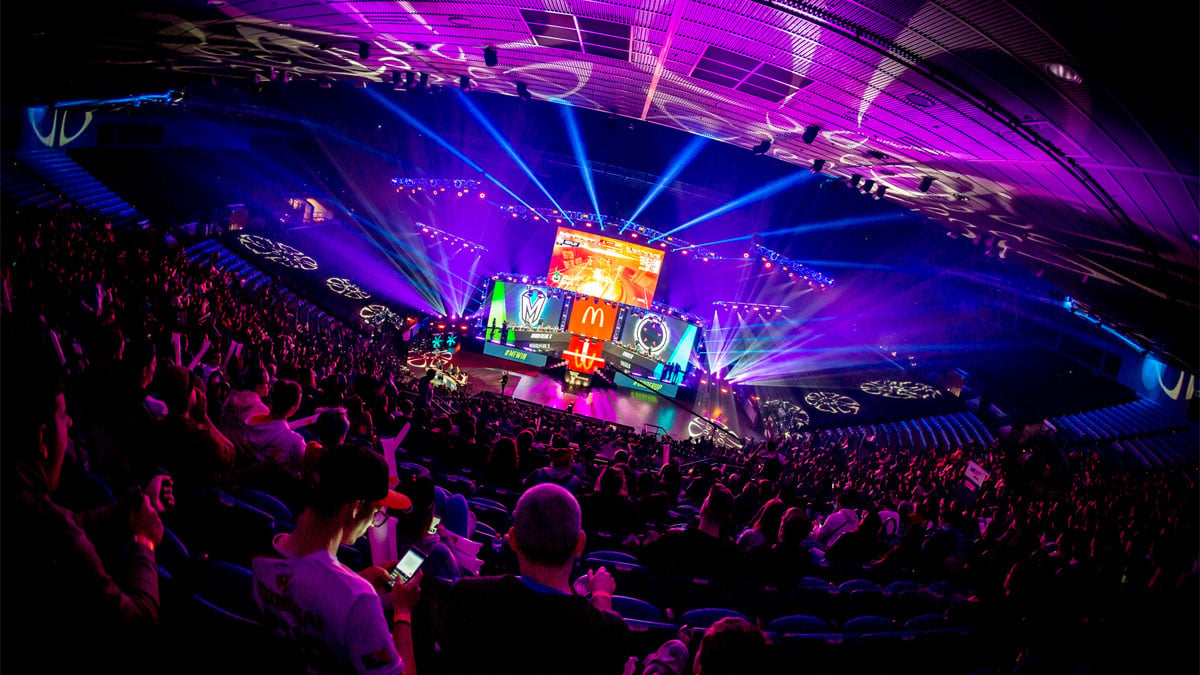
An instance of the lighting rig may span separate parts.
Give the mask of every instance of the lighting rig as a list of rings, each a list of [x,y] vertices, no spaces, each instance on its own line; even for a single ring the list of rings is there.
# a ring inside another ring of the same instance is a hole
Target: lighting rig
[[[435,227],[423,224],[418,222],[415,228],[416,233],[424,237],[428,237],[431,241],[438,242],[450,249],[458,248],[478,253],[486,252],[488,250],[483,245],[470,241],[456,235],[446,232]]]
[[[786,305],[778,305],[759,303],[732,301],[722,301],[713,301],[712,306],[733,311],[746,311],[766,313],[780,313],[791,308]]]
[[[812,285],[819,285],[822,289],[833,286],[836,282],[833,278],[808,267],[801,262],[787,258],[772,249],[756,244],[751,251],[742,256],[747,259],[752,255],[758,257],[766,269],[777,269],[793,278],[798,277],[807,281]]]

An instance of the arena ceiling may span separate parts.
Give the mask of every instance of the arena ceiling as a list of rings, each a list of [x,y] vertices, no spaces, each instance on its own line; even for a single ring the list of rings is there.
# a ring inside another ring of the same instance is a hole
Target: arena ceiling
[[[823,159],[822,172],[844,180],[872,181],[890,199],[1052,282],[1102,315],[1160,345],[1176,330],[1192,336],[1197,320],[1200,174],[1196,133],[1196,7],[1137,17],[1129,5],[1109,14],[1104,5],[993,0],[778,0],[532,0],[490,1],[193,0],[162,3],[103,3],[65,13],[48,6],[38,19],[5,21],[5,89],[29,98],[71,95],[103,82],[216,80],[324,80],[401,81],[409,71],[432,86],[458,87],[464,75],[474,89],[515,96],[520,82],[532,96],[672,127],[747,148],[769,141],[767,155],[803,168]],[[30,76],[30,84],[14,85],[13,67]],[[1179,355],[1194,366],[1194,343]],[[486,47],[495,50],[494,66],[485,59]]]

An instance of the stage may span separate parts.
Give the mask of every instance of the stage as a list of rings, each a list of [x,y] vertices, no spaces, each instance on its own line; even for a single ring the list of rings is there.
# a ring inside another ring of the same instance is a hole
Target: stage
[[[733,396],[714,387],[701,391],[695,404],[687,406],[652,393],[623,388],[573,387],[530,366],[458,348],[448,361],[439,359],[441,363],[454,365],[467,376],[465,390],[471,393],[486,392],[501,393],[501,379],[506,372],[509,378],[502,394],[521,400],[559,410],[572,409],[574,413],[643,430],[657,431],[657,426],[676,439],[712,434],[711,424],[687,409],[692,406],[699,415],[716,419],[743,438],[756,436],[745,414]]]

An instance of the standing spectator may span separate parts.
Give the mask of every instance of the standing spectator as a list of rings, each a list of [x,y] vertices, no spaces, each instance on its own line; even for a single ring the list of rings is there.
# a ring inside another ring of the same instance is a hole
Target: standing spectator
[[[417,398],[420,406],[427,408],[431,406],[434,394],[433,389],[433,383],[436,371],[429,367],[426,371],[424,376],[418,381]]]

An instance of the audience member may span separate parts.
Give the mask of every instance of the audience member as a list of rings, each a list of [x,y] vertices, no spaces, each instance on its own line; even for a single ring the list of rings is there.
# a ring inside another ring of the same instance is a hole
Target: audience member
[[[499,670],[531,675],[564,673],[616,675],[621,672],[629,656],[628,630],[621,618],[609,610],[615,584],[604,568],[587,573],[585,583],[590,599],[574,593],[571,577],[574,562],[584,549],[586,538],[582,530],[578,502],[568,490],[555,484],[542,484],[529,488],[518,501],[507,539],[519,562],[520,576],[465,578],[448,588],[438,607],[438,642],[447,675],[470,674]]]
[[[308,668],[323,672],[414,673],[411,611],[420,596],[421,571],[407,582],[394,580],[390,565],[372,567],[359,574],[337,560],[338,547],[355,543],[371,527],[382,525],[390,508],[402,513],[413,509],[409,497],[388,489],[388,472],[383,459],[369,449],[347,444],[327,450],[315,468],[311,498],[292,532],[276,536],[273,555],[254,558],[254,597],[263,611],[267,627],[295,650],[295,657]],[[390,618],[385,612],[380,596],[391,592]]]

